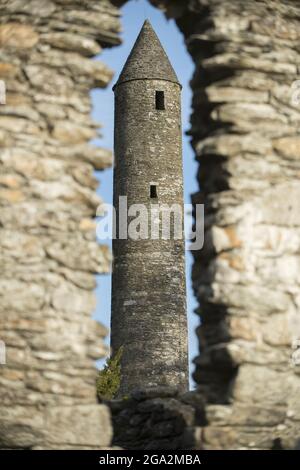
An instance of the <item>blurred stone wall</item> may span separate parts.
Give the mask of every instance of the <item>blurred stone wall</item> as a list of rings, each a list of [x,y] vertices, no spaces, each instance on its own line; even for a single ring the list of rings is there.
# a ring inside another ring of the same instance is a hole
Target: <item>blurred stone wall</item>
[[[0,79],[5,81],[7,90],[6,105],[0,105],[0,246],[1,271],[0,292],[0,339],[6,343],[6,365],[0,365],[0,446],[6,448],[78,448],[108,446],[111,435],[109,416],[105,406],[96,404],[95,389],[96,370],[93,361],[108,354],[102,340],[108,332],[91,318],[95,305],[95,273],[107,273],[110,268],[110,255],[106,247],[96,244],[94,220],[96,208],[101,202],[95,191],[98,184],[93,172],[111,165],[111,152],[88,144],[89,140],[97,136],[99,125],[91,119],[91,99],[89,93],[92,88],[108,86],[113,74],[102,62],[93,60],[103,48],[119,44],[119,13],[108,1],[98,0],[7,0],[0,2]]]

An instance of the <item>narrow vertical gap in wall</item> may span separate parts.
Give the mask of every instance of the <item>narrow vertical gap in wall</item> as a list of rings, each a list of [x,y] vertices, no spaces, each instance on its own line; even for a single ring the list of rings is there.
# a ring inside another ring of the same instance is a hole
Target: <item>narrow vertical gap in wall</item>
[[[156,91],[155,95],[156,109],[159,110],[165,110],[165,95],[164,91]]]
[[[195,193],[199,190],[196,176],[198,168],[197,163],[194,159],[194,153],[190,144],[190,140],[185,131],[190,128],[190,123],[192,92],[189,84],[194,71],[194,64],[187,50],[182,36],[174,20],[166,21],[163,13],[158,9],[154,7],[146,0],[140,0],[136,2],[127,1],[122,8],[123,44],[115,48],[104,48],[99,59],[115,72],[115,78],[120,74],[124,58],[127,57],[146,16],[150,19],[153,26],[160,34],[161,39],[175,70],[179,72],[179,78],[182,85],[182,119],[183,135],[184,183],[185,203],[190,204],[190,194]],[[114,81],[105,90],[101,89],[94,90],[92,94],[94,106],[93,117],[103,124],[101,139],[97,140],[99,147],[113,149],[114,96],[111,87]],[[193,293],[191,275],[193,260],[190,252],[186,252],[186,270],[189,344],[189,356],[190,370],[194,368],[192,364],[193,359],[199,355],[198,342],[195,331],[199,324],[199,317],[193,312],[200,307]],[[97,309],[94,317],[109,328],[110,324],[110,284],[111,274],[97,277]],[[112,203],[112,167],[102,172],[96,172],[100,183],[98,194],[104,202]],[[164,93],[164,109],[168,109],[167,94],[158,86],[157,92]],[[189,233],[192,223],[192,218],[187,214],[186,227],[186,233]],[[152,98],[152,108],[156,111],[156,92]],[[190,374],[190,384],[193,389],[194,382]],[[157,110],[158,114],[165,115],[164,110]],[[150,191],[149,186],[145,191]],[[160,192],[159,186],[156,193]],[[106,340],[109,345],[108,336]]]
[[[157,185],[155,184],[150,184],[150,198],[155,199],[158,197],[157,190]]]

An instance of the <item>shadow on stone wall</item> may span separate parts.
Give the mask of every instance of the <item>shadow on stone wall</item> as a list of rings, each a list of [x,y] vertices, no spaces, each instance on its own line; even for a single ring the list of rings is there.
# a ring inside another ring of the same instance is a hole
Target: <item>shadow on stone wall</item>
[[[113,445],[128,449],[160,450],[197,449],[201,449],[201,434],[202,428],[206,423],[204,412],[203,402],[197,393],[191,392],[180,394],[172,387],[159,387],[155,389],[134,390],[128,398],[121,400],[114,400],[107,403],[111,410],[114,432]]]

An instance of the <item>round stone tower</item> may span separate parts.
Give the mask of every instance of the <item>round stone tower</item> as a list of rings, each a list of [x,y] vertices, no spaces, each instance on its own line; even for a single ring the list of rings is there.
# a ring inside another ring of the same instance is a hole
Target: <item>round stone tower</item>
[[[114,205],[117,211],[116,226],[117,237],[113,242],[113,253],[111,343],[113,355],[122,347],[121,364],[121,382],[119,396],[123,396],[135,388],[169,385],[175,386],[182,391],[188,387],[187,325],[186,312],[185,259],[183,228],[183,188],[181,120],[181,86],[165,52],[150,23],[146,20],[115,86],[115,157],[114,180]],[[127,224],[139,227],[139,237],[126,235]],[[128,219],[121,208],[126,206],[127,201],[129,215]],[[168,219],[171,227],[170,237],[168,233]],[[134,204],[142,204],[142,207],[130,207]],[[120,196],[124,196],[120,205]]]

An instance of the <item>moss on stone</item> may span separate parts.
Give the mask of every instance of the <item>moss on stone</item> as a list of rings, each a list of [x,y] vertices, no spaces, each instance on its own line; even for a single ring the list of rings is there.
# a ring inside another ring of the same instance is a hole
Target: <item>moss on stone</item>
[[[121,370],[121,365],[120,363],[123,351],[123,347],[120,347],[114,355],[108,359],[105,366],[103,370],[100,371],[97,380],[97,394],[100,400],[109,400],[115,398],[120,386]]]

